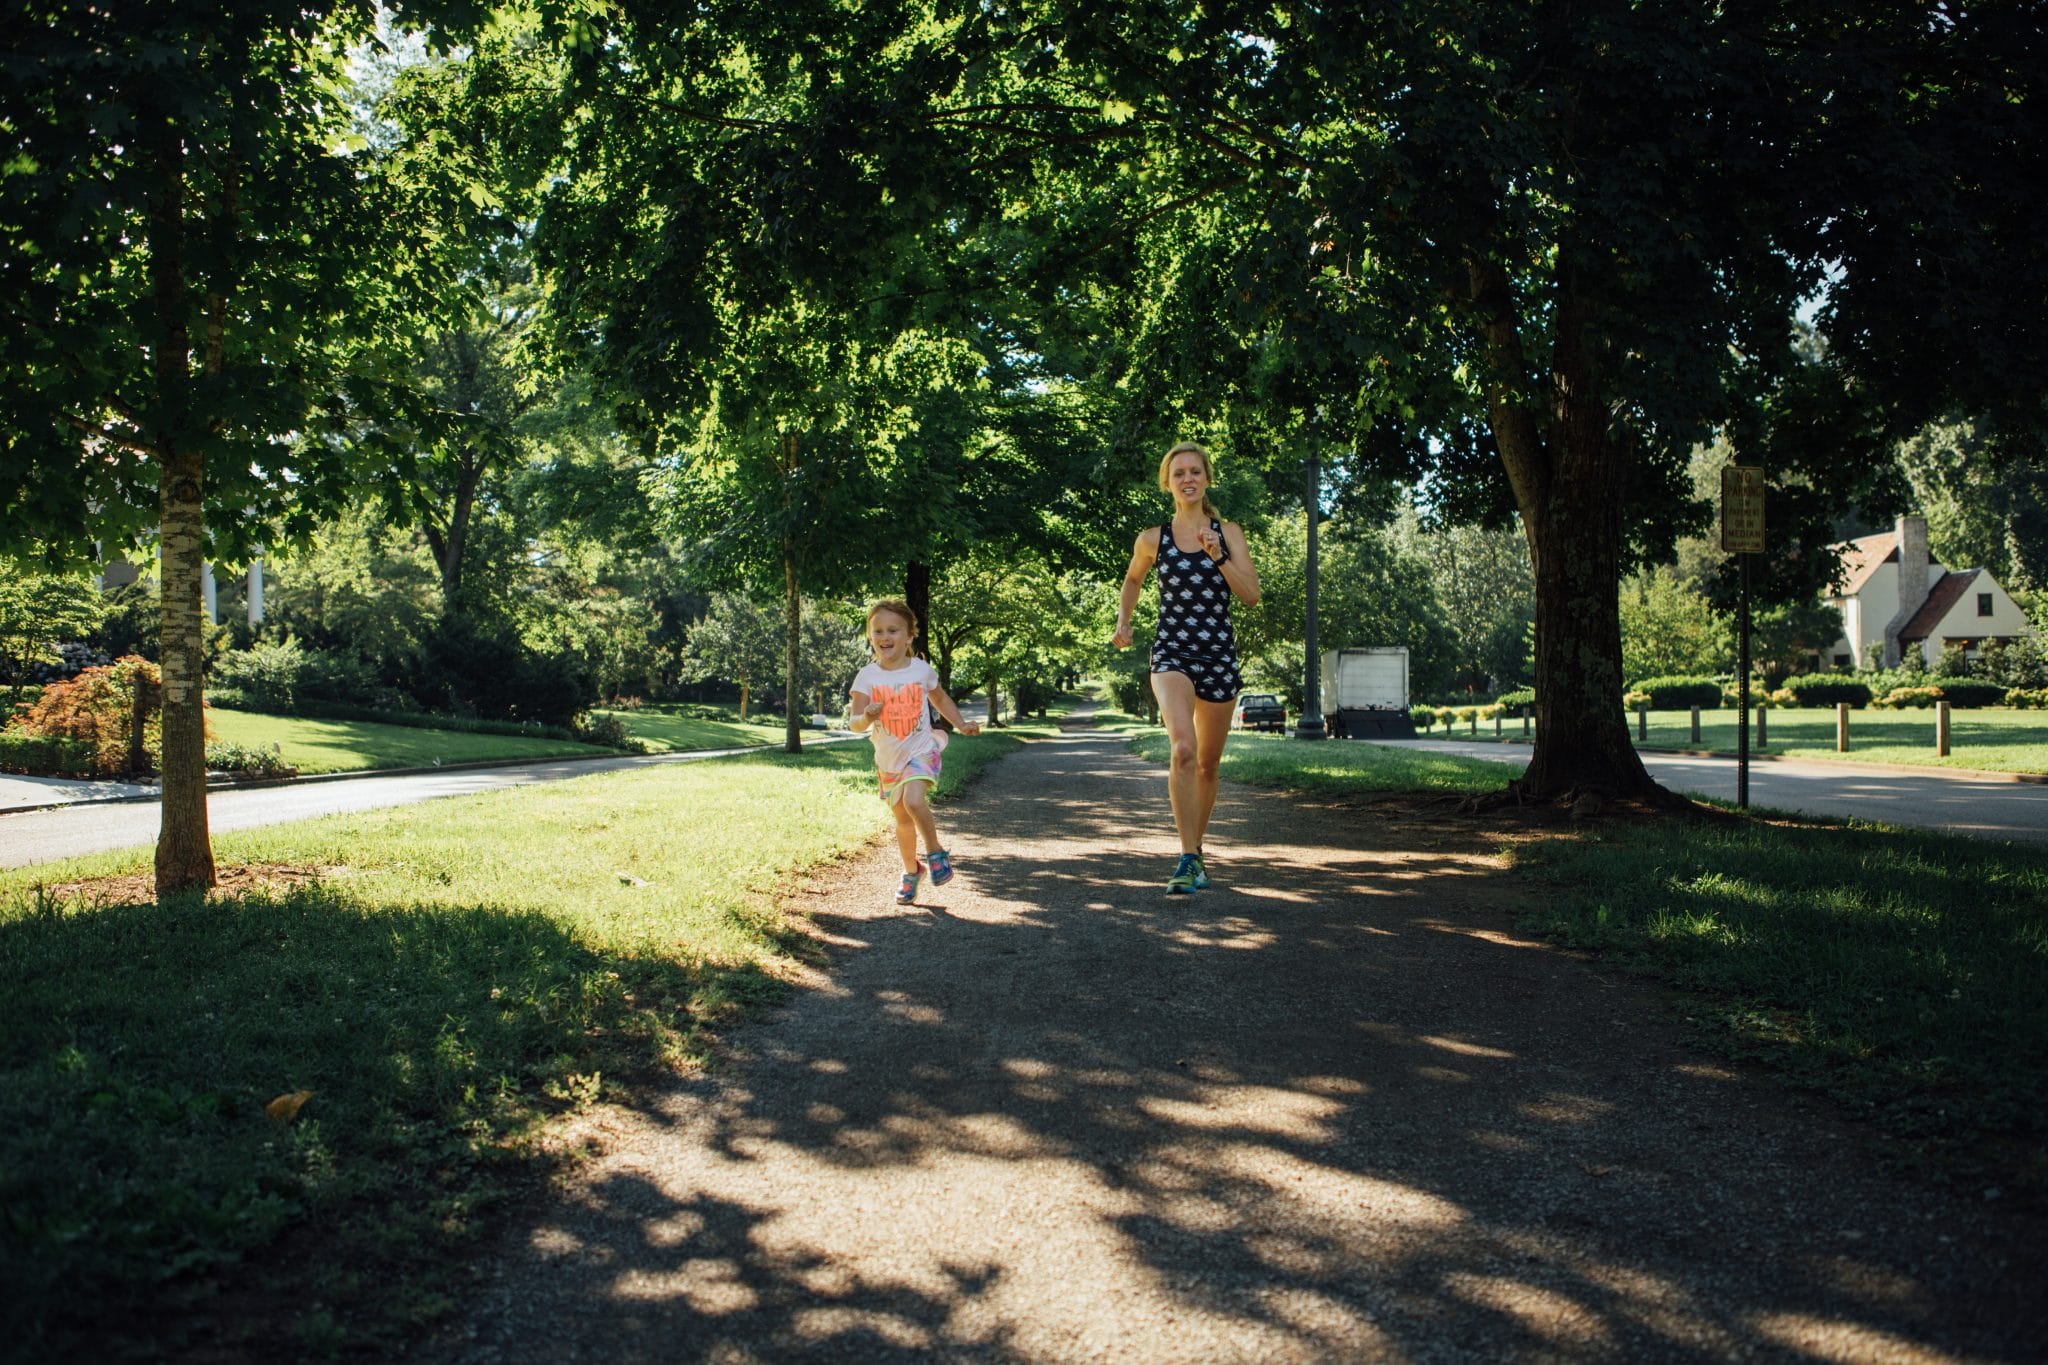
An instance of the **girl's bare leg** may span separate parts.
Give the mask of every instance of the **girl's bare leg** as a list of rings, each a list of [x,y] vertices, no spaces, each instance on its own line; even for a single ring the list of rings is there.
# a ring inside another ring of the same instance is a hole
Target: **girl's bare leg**
[[[1207,817],[1207,807],[1202,804],[1195,713],[1200,704],[1187,675],[1176,672],[1154,672],[1149,677],[1170,742],[1169,791],[1175,823],[1183,853],[1197,853]],[[1209,801],[1213,805],[1213,785]]]
[[[923,835],[925,851],[929,852],[940,847],[934,817],[926,796],[927,783],[913,783],[904,794],[902,804],[907,808],[917,831]]]
[[[1228,736],[1235,705],[1228,702],[1210,702],[1196,698],[1193,703],[1193,724],[1195,735],[1196,808],[1193,820],[1194,847],[1191,851],[1200,852],[1218,794],[1220,761]]]
[[[897,841],[905,873],[914,874],[920,870],[917,854],[918,826],[906,805],[915,793],[914,789],[902,793],[901,797],[890,805],[895,819]]]

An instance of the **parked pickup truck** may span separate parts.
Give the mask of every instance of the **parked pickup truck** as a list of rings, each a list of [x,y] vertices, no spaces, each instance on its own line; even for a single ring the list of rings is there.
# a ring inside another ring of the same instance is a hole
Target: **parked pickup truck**
[[[1286,715],[1283,703],[1273,694],[1247,692],[1239,695],[1233,717],[1233,728],[1265,730],[1279,732],[1285,729]]]

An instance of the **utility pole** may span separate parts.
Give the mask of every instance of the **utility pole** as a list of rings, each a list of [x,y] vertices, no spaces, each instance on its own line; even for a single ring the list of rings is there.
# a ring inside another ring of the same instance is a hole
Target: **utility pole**
[[[1312,434],[1306,458],[1306,506],[1307,526],[1304,636],[1305,666],[1302,709],[1294,732],[1294,738],[1305,740],[1324,740],[1327,736],[1321,710],[1319,681],[1320,657],[1318,634],[1318,525],[1320,517],[1320,468],[1315,439]]]

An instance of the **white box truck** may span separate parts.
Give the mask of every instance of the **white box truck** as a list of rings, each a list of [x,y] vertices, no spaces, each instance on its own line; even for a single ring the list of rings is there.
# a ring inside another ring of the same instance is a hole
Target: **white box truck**
[[[1321,662],[1321,703],[1328,735],[1334,738],[1414,738],[1415,729],[1408,711],[1408,676],[1409,650],[1405,647],[1373,647],[1324,651]]]

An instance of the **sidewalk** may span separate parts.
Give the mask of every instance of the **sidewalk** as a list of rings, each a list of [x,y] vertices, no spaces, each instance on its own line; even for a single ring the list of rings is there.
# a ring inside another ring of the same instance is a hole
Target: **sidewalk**
[[[1173,854],[1163,774],[1111,736],[1077,732],[1030,745],[939,814],[961,876],[908,910],[893,906],[894,848],[849,860],[802,898],[831,959],[783,1011],[739,1031],[719,1065],[588,1118],[575,1136],[598,1151],[503,1235],[465,1312],[418,1352],[431,1362],[851,1359],[1233,1361],[1771,1358],[1926,1361],[2028,1359],[2046,1334],[2037,1230],[2006,1203],[1880,1170],[1864,1133],[1841,1113],[1693,1053],[1669,1013],[1670,997],[1513,932],[1510,914],[1527,889],[1456,828],[1225,787],[1208,842],[1217,888],[1188,898],[1161,893]]]

